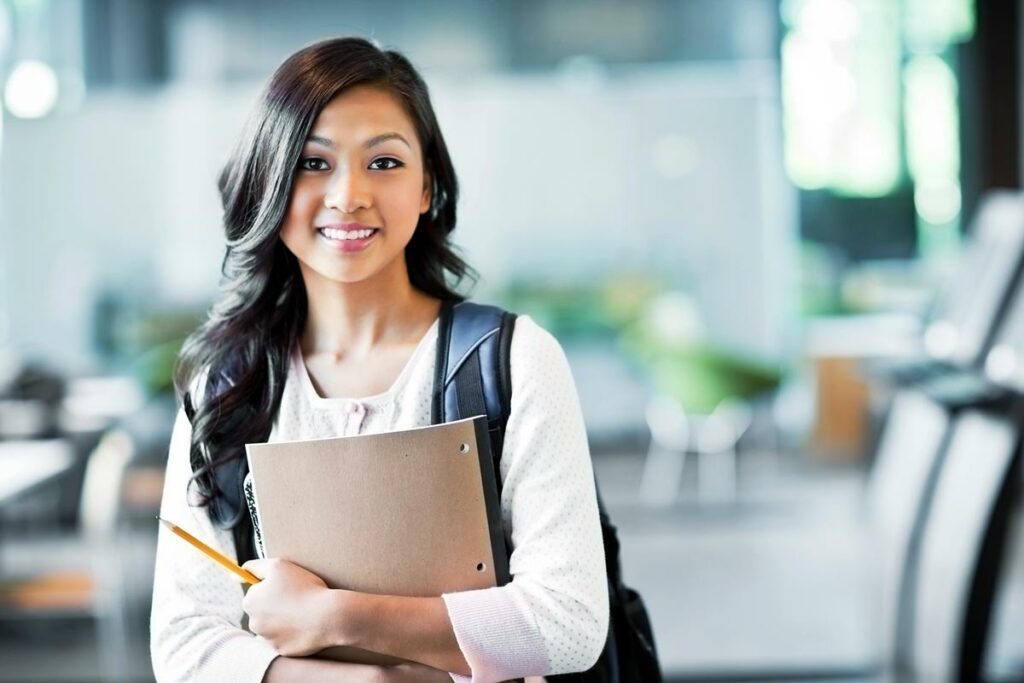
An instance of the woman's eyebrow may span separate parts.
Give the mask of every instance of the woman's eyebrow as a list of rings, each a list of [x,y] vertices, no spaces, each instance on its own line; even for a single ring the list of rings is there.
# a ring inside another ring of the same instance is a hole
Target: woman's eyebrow
[[[412,150],[412,148],[408,141],[400,134],[396,132],[390,132],[377,135],[367,140],[362,147],[369,148],[390,140],[395,139],[399,140]],[[336,147],[334,141],[329,138],[313,134],[310,134],[307,138],[307,142],[313,142],[327,147],[333,149]]]

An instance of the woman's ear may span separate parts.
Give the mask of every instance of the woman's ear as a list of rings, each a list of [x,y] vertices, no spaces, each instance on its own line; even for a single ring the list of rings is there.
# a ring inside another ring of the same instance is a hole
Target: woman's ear
[[[432,180],[429,173],[424,172],[424,185],[423,192],[421,199],[420,213],[423,214],[430,210],[431,206],[432,192],[433,187],[432,184]]]

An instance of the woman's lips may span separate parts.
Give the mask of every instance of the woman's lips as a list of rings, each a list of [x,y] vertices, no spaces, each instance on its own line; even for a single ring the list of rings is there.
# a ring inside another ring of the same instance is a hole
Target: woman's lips
[[[343,252],[354,252],[363,250],[375,239],[380,229],[372,228],[357,230],[337,230],[330,227],[326,228],[318,228],[317,232],[320,238],[333,249]],[[370,233],[363,237],[353,237],[352,234],[363,234]]]

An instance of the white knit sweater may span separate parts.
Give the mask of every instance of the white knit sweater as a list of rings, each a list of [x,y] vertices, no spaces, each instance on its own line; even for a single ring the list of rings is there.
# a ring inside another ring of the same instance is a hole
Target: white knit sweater
[[[592,467],[577,393],[565,355],[555,338],[526,315],[518,317],[511,347],[512,402],[500,470],[503,483],[501,505],[506,536],[510,541],[512,583],[502,587],[443,595],[459,645],[472,670],[472,679],[452,674],[453,680],[485,683],[582,670],[593,664],[602,649],[608,626],[608,597]],[[259,683],[277,652],[268,642],[242,629],[242,586],[231,575],[161,527],[158,541],[151,620],[151,653],[157,682]],[[294,352],[270,442],[383,432],[429,425],[437,332],[436,320],[392,386],[385,393],[356,399],[319,397],[310,379],[298,348]],[[185,492],[189,476],[189,422],[179,410],[170,445],[161,514],[236,558],[232,535],[212,525],[205,508],[191,507]]]

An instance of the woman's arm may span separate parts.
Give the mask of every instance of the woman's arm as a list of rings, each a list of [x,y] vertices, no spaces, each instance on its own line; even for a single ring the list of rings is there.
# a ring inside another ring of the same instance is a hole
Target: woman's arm
[[[320,578],[295,564],[280,559],[250,560],[243,567],[263,579],[260,583],[250,587],[243,601],[243,608],[249,615],[249,627],[285,655],[305,656],[334,645],[351,646],[424,664],[433,668],[468,675],[469,667],[460,650],[443,599],[385,596],[328,588]]]
[[[382,683],[383,679],[379,667],[369,665],[349,664],[316,659],[293,658],[281,656],[272,661],[263,679],[263,683],[341,683]]]
[[[241,626],[243,591],[239,580],[177,537],[159,527],[150,629],[152,665],[158,683],[218,683],[229,680],[241,683],[260,683],[271,661],[279,654],[270,643],[251,634]],[[234,543],[230,533],[213,526],[205,509],[188,505],[187,488],[191,472],[189,457],[191,427],[182,409],[178,412],[171,440],[160,515],[180,525],[234,558]]]
[[[433,668],[464,675],[470,675],[470,667],[460,649],[443,598],[421,598],[377,595],[347,591],[332,591],[331,598],[337,607],[331,612],[336,615],[329,632],[333,641],[425,664]]]
[[[533,675],[551,675],[587,670],[598,658],[607,639],[609,620],[608,588],[593,472],[582,412],[569,365],[558,340],[524,314],[517,319],[511,347],[512,402],[500,466],[503,485],[502,510],[506,529],[511,532],[510,585],[443,595],[458,642],[473,672],[472,683],[486,683]]]
[[[451,679],[447,673],[419,665],[412,664],[393,667],[381,667],[369,665],[349,664],[323,660],[282,657],[278,657],[271,664],[262,683],[435,683],[450,683]]]

